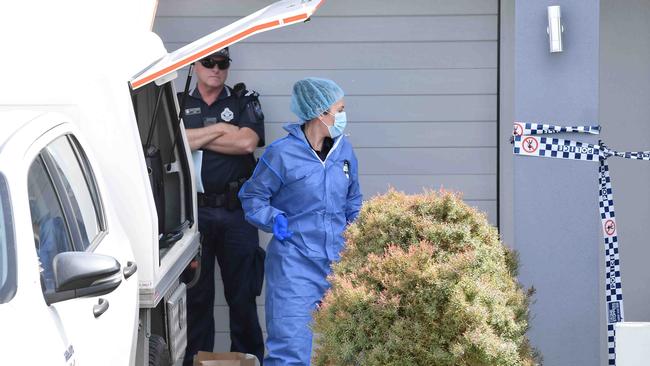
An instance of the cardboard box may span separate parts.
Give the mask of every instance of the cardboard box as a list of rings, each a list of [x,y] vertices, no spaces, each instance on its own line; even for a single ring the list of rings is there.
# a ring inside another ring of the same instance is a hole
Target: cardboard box
[[[259,362],[254,355],[235,352],[216,353],[199,351],[197,355],[194,356],[193,362],[193,366],[259,366]]]

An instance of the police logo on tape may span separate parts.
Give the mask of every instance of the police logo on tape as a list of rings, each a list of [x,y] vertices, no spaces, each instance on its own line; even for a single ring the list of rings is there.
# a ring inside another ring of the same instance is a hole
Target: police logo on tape
[[[524,151],[528,153],[532,153],[536,152],[539,146],[539,143],[536,138],[532,137],[528,137],[524,139],[522,144],[523,146]]]
[[[614,235],[614,234],[616,230],[616,225],[614,221],[610,219],[611,220],[607,220],[604,225],[604,230],[607,235],[610,236]]]
[[[522,124],[516,122],[514,125],[514,128],[513,133],[515,136],[519,136],[523,135],[523,128]]]

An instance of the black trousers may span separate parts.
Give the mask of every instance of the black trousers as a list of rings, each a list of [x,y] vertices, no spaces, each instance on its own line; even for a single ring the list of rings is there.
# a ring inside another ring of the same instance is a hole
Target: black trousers
[[[198,212],[199,230],[203,236],[202,242],[201,275],[197,284],[187,291],[187,303],[188,343],[185,356],[184,365],[192,365],[193,356],[199,351],[213,352],[215,330],[213,313],[215,289],[215,256],[218,261],[223,282],[226,301],[229,307],[230,324],[231,352],[240,352],[254,354],[262,363],[264,355],[264,341],[257,314],[256,297],[260,293],[263,279],[264,252],[259,246],[258,230],[245,221],[243,210],[228,211],[224,208],[201,207]]]

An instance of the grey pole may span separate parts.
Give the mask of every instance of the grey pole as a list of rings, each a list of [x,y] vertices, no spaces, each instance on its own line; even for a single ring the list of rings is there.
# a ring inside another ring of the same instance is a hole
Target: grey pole
[[[603,364],[601,328],[603,295],[599,291],[604,275],[599,271],[603,246],[598,211],[597,179],[598,163],[516,156],[514,160],[514,238],[521,262],[520,279],[525,286],[534,286],[537,290],[532,310],[530,337],[532,344],[542,352],[545,365],[595,366]],[[598,124],[599,110],[599,0],[516,0],[515,16],[515,117],[517,121],[559,124]],[[560,5],[565,29],[563,36],[563,52],[550,53],[547,32],[547,7],[551,5]],[[581,134],[561,137],[577,139],[594,143],[598,138]]]

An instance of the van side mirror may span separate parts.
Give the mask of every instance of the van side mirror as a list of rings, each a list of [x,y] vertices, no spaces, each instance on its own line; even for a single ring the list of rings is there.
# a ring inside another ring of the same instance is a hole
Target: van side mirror
[[[85,252],[62,252],[55,256],[53,262],[53,266],[55,289],[45,291],[44,295],[47,304],[49,305],[74,298],[103,295],[111,292],[120,285],[122,280],[121,267],[120,263],[114,258],[109,256]]]

